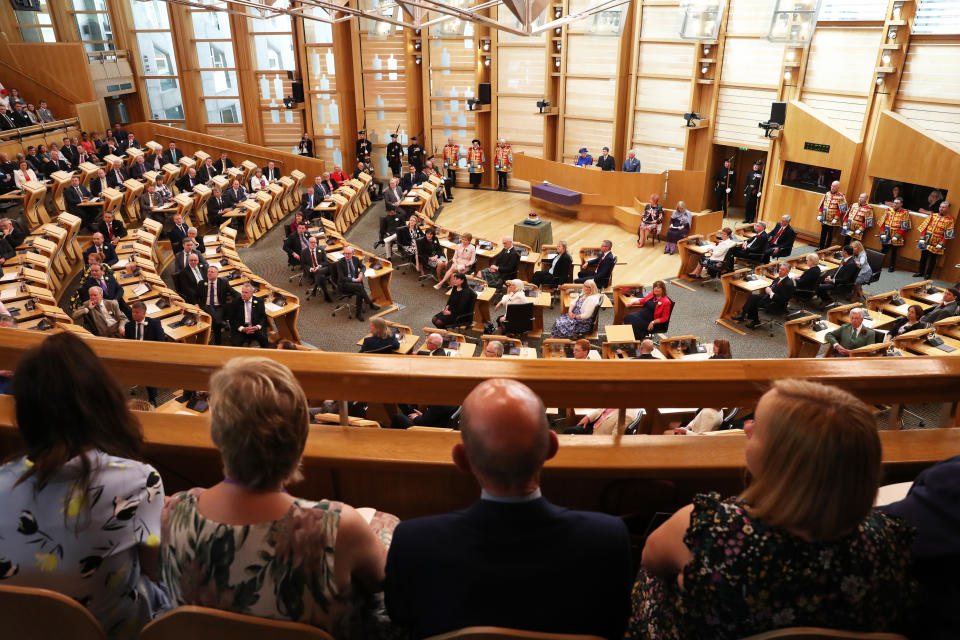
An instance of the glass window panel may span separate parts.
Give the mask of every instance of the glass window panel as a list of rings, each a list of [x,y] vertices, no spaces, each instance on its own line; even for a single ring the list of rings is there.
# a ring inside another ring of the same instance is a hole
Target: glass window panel
[[[198,39],[228,39],[232,36],[229,21],[229,15],[225,12],[219,11],[213,12],[199,11],[191,12],[191,19],[193,24],[195,37]]]
[[[820,21],[861,20],[884,20],[888,4],[887,0],[823,0],[818,19]]]
[[[44,27],[40,29],[42,41],[50,43],[52,42],[56,42],[56,38],[55,33],[52,27]]]
[[[251,18],[250,23],[252,32],[268,33],[273,32],[279,32],[281,33],[290,32],[292,27],[291,18],[288,14],[281,13],[269,18]],[[262,10],[254,9],[249,10],[252,15],[256,15],[260,11],[260,15],[269,16],[273,14],[271,8],[283,9],[287,9],[291,6],[289,0],[278,0],[268,8]]]
[[[239,91],[237,81],[237,75],[235,71],[200,71],[203,94],[205,97],[222,96],[235,96],[239,95]]]
[[[184,120],[182,96],[176,79],[145,79],[150,112],[150,120]]]
[[[233,42],[227,41],[221,42],[198,42],[197,47],[199,68],[236,68],[232,43]]]
[[[43,42],[41,33],[40,29],[34,28],[25,28],[21,27],[19,30],[21,35],[22,42]]]
[[[289,35],[258,35],[253,37],[257,61],[257,70],[295,70],[296,66],[293,45],[293,37]]]
[[[111,42],[85,42],[84,45],[86,51],[92,53],[114,50],[114,44]]]
[[[136,33],[140,55],[140,59],[144,76],[177,75],[175,56],[171,34],[167,32],[157,33],[152,32],[148,33]]]
[[[918,6],[913,29],[913,33],[920,34],[955,34],[960,33],[960,0],[919,0]]]
[[[49,24],[49,17],[45,14],[41,12],[29,11],[19,11],[15,11],[16,20],[19,25],[30,25]]]
[[[72,3],[73,9],[77,11],[95,11],[106,12],[107,8],[105,0],[73,0]]]
[[[331,66],[334,62],[332,48],[311,46],[307,50],[307,55],[309,74],[309,86],[312,91],[336,91],[336,84],[335,67]]]
[[[306,43],[310,44],[333,43],[332,29],[332,25],[318,20],[304,19],[304,26]],[[329,18],[328,12],[321,8],[317,7],[312,7],[305,10],[303,14],[321,18]]]
[[[242,123],[242,113],[239,99],[217,99],[213,100],[205,100],[205,104],[208,124],[238,124]]]
[[[109,41],[113,40],[112,30],[109,15],[105,13],[92,13],[90,14],[75,14],[77,26],[81,41]]]
[[[166,3],[156,0],[130,0],[131,9],[133,16],[135,29],[144,29],[148,30],[157,29],[169,29],[170,27]]]

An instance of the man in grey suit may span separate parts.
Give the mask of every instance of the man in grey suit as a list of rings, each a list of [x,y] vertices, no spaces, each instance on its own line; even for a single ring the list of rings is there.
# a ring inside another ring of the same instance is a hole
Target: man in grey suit
[[[960,308],[958,308],[958,298],[960,298],[960,292],[955,288],[949,288],[943,291],[943,297],[941,303],[927,310],[922,317],[923,322],[931,324],[949,317],[960,315]]]
[[[388,187],[384,192],[384,202],[388,213],[395,212],[400,208],[400,202],[405,195],[399,186],[399,180],[396,178],[391,178]]]
[[[827,342],[834,346],[835,351],[842,356],[849,356],[852,350],[876,343],[876,332],[871,329],[862,326],[865,311],[861,308],[856,308],[850,311],[850,322],[826,334],[825,338]]]
[[[87,302],[73,313],[73,319],[79,322],[94,335],[102,337],[122,337],[126,318],[120,310],[118,303],[113,300],[104,300],[103,291],[100,286],[91,286],[88,290],[89,298]]]

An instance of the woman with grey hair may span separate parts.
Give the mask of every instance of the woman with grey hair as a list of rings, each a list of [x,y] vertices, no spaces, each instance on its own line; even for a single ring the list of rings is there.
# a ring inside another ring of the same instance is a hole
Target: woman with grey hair
[[[666,244],[664,252],[673,255],[677,250],[677,243],[689,234],[692,221],[692,216],[685,206],[685,202],[679,201],[675,210],[671,215],[670,224],[667,233]]]

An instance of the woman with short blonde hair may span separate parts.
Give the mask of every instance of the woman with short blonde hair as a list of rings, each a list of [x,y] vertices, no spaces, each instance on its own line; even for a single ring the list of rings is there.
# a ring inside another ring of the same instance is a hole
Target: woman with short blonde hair
[[[381,513],[369,525],[351,506],[325,499],[315,503],[288,495],[284,486],[301,479],[300,464],[309,431],[307,398],[291,371],[279,362],[260,357],[232,359],[210,378],[211,437],[221,452],[225,479],[209,489],[195,488],[169,498],[164,505],[160,571],[175,604],[220,608],[243,614],[308,623],[346,638],[349,607],[362,595],[382,590],[386,552],[374,529],[384,535],[396,525],[396,517]],[[356,582],[363,586],[354,593]]]
[[[905,602],[910,602],[916,585],[910,577],[909,548],[914,534],[902,520],[872,510],[881,475],[881,446],[872,409],[844,390],[808,381],[784,380],[775,382],[759,402],[753,421],[746,422],[745,464],[753,480],[742,495],[722,500],[719,494],[699,494],[647,538],[634,591],[633,615],[627,637],[670,639],[708,637],[729,640],[784,627],[823,627],[859,631],[883,631],[894,627]]]

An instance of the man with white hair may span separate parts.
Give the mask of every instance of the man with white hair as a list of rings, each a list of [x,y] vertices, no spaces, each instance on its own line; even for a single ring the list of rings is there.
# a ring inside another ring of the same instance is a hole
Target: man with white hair
[[[421,351],[421,355],[440,356],[446,356],[446,354],[442,347],[443,343],[443,337],[438,333],[430,333],[427,338],[424,346]]]
[[[516,277],[520,261],[520,257],[519,253],[513,246],[513,241],[511,237],[504,237],[502,240],[503,247],[501,251],[492,261],[489,267],[478,272],[477,276],[483,278],[489,286],[496,288],[502,285],[505,281]]]
[[[777,259],[789,256],[792,252],[794,242],[796,238],[796,233],[791,224],[792,217],[788,214],[784,214],[780,220],[770,233],[770,238],[768,246],[765,251],[766,255]]]
[[[502,358],[504,351],[504,347],[503,343],[497,340],[491,340],[486,345],[484,349],[483,356],[487,358]]]
[[[826,334],[825,338],[829,344],[833,345],[835,352],[847,358],[852,350],[876,343],[876,332],[862,325],[865,313],[864,308],[854,308],[849,315],[850,319],[848,323]]]
[[[507,181],[508,176],[512,171],[512,153],[511,146],[507,143],[505,139],[500,139],[497,144],[494,156],[494,164],[498,179],[497,191],[508,191]]]
[[[634,150],[629,150],[627,156],[627,158],[624,162],[622,168],[622,172],[640,172],[641,166],[640,161],[636,158],[636,154]]]
[[[251,341],[256,341],[261,348],[267,348],[269,344],[267,336],[267,318],[263,301],[253,296],[253,288],[250,283],[246,283],[242,286],[240,299],[234,302],[230,315],[231,341],[233,346],[244,346]]]
[[[105,337],[114,337],[118,338],[122,336],[126,318],[121,311],[117,302],[113,300],[104,300],[103,291],[100,286],[91,286],[88,290],[88,301],[73,313],[73,319],[96,336]]]

